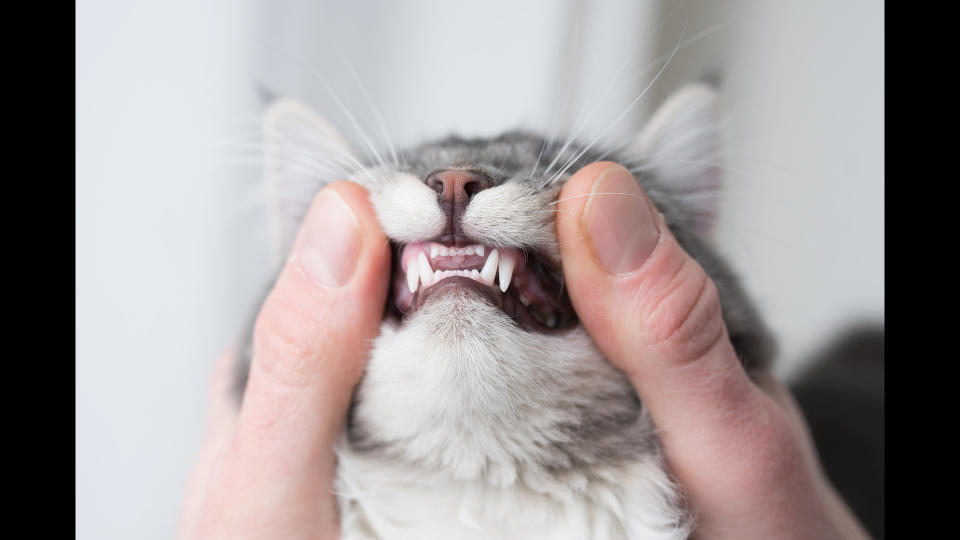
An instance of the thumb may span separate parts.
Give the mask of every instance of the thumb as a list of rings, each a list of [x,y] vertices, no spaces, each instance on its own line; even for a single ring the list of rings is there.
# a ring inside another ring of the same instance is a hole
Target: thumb
[[[312,495],[329,498],[335,462],[333,448],[348,410],[352,390],[359,380],[382,318],[389,281],[390,248],[370,206],[365,190],[350,182],[335,182],[324,189],[313,199],[289,258],[255,322],[252,364],[237,427],[238,454],[248,456],[256,482],[289,489],[297,502],[304,501],[305,511],[315,511]]]
[[[769,403],[746,375],[734,351],[723,320],[716,287],[696,260],[683,250],[632,175],[622,165],[598,161],[580,170],[567,182],[560,196],[557,225],[564,275],[573,304],[582,323],[609,360],[628,376],[660,430],[666,451],[710,451],[716,459],[717,445],[733,440],[730,430],[751,425],[744,420]]]
[[[583,325],[608,359],[628,376],[656,425],[670,469],[698,514],[698,536],[739,538],[810,537],[825,538],[839,530],[851,538],[865,537],[823,476],[804,425],[786,392],[768,377],[758,379],[770,392],[770,396],[748,377],[733,348],[722,315],[717,288],[698,262],[685,252],[632,175],[620,165],[599,161],[581,169],[567,183],[560,194],[557,227],[563,270],[571,300]]]

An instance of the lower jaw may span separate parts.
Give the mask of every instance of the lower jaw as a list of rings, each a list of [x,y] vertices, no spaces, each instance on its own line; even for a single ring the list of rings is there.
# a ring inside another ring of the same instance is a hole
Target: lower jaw
[[[402,317],[409,317],[432,298],[441,296],[452,291],[464,291],[500,309],[523,329],[540,333],[549,334],[562,333],[576,326],[576,320],[570,321],[560,326],[550,327],[545,325],[532,316],[522,303],[511,295],[503,293],[473,279],[466,277],[454,276],[445,279],[425,289],[420,289],[415,293],[409,310]]]

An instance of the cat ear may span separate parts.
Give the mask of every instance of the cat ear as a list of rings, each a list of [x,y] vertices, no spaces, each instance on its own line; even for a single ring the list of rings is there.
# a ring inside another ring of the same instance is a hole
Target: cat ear
[[[713,87],[699,83],[683,87],[668,98],[655,113],[632,145],[633,155],[640,158],[658,188],[666,192],[680,204],[683,215],[699,234],[706,235],[712,228],[715,218],[720,186],[720,135],[718,117],[718,95]]]
[[[275,263],[280,264],[289,253],[304,216],[317,192],[327,183],[348,177],[349,173],[357,168],[358,159],[347,141],[329,121],[302,102],[291,98],[281,98],[272,102],[265,110],[263,120],[263,134],[265,157],[265,174],[271,234],[271,249]]]

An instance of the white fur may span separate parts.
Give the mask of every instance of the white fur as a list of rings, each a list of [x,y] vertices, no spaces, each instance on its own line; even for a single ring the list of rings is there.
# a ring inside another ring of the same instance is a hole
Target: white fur
[[[340,461],[337,493],[341,503],[344,538],[557,538],[686,538],[688,529],[675,486],[671,483],[658,454],[639,455],[636,460],[617,466],[574,467],[560,472],[544,468],[540,463],[556,436],[556,424],[565,420],[573,405],[588,405],[594,393],[622,391],[628,382],[604,359],[581,327],[556,337],[520,331],[499,309],[465,293],[453,291],[429,300],[405,326],[385,322],[358,392],[355,417],[380,440],[392,442],[390,452],[355,453],[344,439],[338,451]],[[654,430],[648,415],[637,418],[639,429]]]
[[[370,459],[354,454],[345,443],[338,452],[339,464],[336,490],[341,509],[341,529],[344,540],[381,538],[390,539],[525,539],[579,540],[588,539],[682,539],[689,535],[689,525],[676,526],[681,516],[676,509],[674,489],[661,464],[652,456],[617,469],[597,470],[588,482],[549,492],[538,491],[518,482],[503,487],[481,480],[461,480],[449,477],[423,477],[418,472],[390,462]]]
[[[485,244],[518,247],[537,246],[543,248],[555,249],[556,243],[554,207],[550,205],[559,191],[559,187],[536,192],[530,182],[523,183],[506,183],[477,193],[472,199],[463,215],[461,227],[465,234]]]
[[[381,225],[389,237],[402,242],[414,242],[439,235],[445,225],[443,212],[436,201],[437,194],[421,180],[407,173],[388,174],[368,185],[371,201]]]

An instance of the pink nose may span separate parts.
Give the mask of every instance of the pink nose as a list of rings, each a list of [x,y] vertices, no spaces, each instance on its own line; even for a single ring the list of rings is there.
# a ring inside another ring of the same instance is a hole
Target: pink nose
[[[449,245],[464,245],[471,242],[460,232],[460,221],[472,196],[480,191],[492,187],[492,181],[487,175],[476,171],[452,170],[444,170],[429,175],[426,179],[426,184],[438,193],[438,203],[446,216],[446,226],[445,230],[436,241]]]
[[[465,206],[471,197],[478,192],[491,187],[492,183],[486,175],[474,171],[452,170],[445,170],[431,174],[426,181],[427,185],[439,194],[441,199],[441,206],[446,207],[451,204],[455,207]]]

